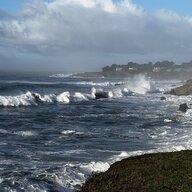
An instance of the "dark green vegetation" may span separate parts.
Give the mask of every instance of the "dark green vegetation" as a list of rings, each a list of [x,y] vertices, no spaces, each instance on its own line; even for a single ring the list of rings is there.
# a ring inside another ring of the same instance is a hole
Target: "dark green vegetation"
[[[180,96],[185,95],[183,96],[191,95],[192,93],[192,80],[188,80],[185,84],[179,87],[172,89],[171,88],[170,94]]]
[[[139,64],[135,62],[128,62],[128,64],[122,65],[118,64],[114,64],[110,66],[105,66],[102,70],[101,72],[88,72],[77,74],[78,76],[89,77],[131,77],[138,74],[145,74],[145,75],[154,79],[182,79],[186,80],[191,78],[192,68],[192,61],[188,62],[180,63],[182,64],[178,65],[171,61],[158,61],[154,63],[150,62],[142,64]]]
[[[192,66],[192,61],[188,62],[181,63],[180,65],[176,65],[174,62],[170,61],[158,61],[154,63],[151,62],[142,64],[134,63],[136,62],[130,62],[126,65],[122,65],[114,64],[110,66],[107,66],[102,69],[103,74],[106,76],[111,76],[109,75],[116,76],[129,76],[138,74],[142,73],[145,74],[150,77],[156,79],[175,79],[173,78],[179,79],[177,78],[183,79],[187,79],[191,78]]]
[[[116,163],[111,166],[109,170],[103,173],[96,174],[91,177],[82,188],[81,192],[192,192],[192,151],[180,151],[182,152],[163,153],[151,154],[128,158]]]

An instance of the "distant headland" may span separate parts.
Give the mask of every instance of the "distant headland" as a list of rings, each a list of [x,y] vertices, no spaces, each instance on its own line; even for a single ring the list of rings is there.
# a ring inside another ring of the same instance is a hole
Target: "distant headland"
[[[154,79],[187,79],[191,78],[192,70],[192,61],[186,62],[184,62],[180,64],[176,64],[172,61],[166,61],[158,61],[154,63],[150,62],[142,64],[139,64],[135,62],[127,62],[129,63],[124,65],[118,64],[113,64],[110,66],[104,66],[100,72],[91,72],[79,73],[78,76],[87,77],[130,77],[139,74],[145,74],[145,75]]]

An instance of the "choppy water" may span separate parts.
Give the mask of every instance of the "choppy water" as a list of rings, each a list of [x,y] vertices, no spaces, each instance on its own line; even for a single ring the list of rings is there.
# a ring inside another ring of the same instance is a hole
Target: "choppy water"
[[[73,191],[77,190],[93,171],[106,171],[112,163],[128,156],[161,151],[173,151],[192,148],[192,109],[185,114],[178,111],[178,105],[184,101],[191,102],[191,97],[179,97],[166,95],[167,101],[161,101],[160,98],[165,92],[178,85],[183,83],[179,81],[163,81],[153,82],[141,75],[131,79],[110,79],[104,78],[98,79],[74,78],[60,74],[41,75],[27,74],[1,74],[0,79],[0,191],[5,192],[35,192],[52,191],[56,192]],[[109,98],[105,99],[96,100],[94,94],[98,91],[104,91],[109,93]]]

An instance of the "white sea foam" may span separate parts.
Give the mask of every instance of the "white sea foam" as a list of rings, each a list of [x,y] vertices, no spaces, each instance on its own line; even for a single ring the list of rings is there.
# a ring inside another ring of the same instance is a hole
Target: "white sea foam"
[[[107,81],[108,82],[98,82],[88,81],[90,82],[84,81],[80,81],[82,82],[78,82],[77,84],[82,85],[89,85],[94,86],[105,87],[111,85],[111,83]]]
[[[66,136],[73,135],[82,135],[83,133],[84,132],[80,132],[73,130],[65,130],[60,133]]]
[[[58,95],[53,94],[45,95],[41,95],[38,93],[36,93],[28,91],[26,93],[14,96],[0,96],[0,106],[11,106],[15,107],[24,106],[33,106],[37,105],[41,103],[52,103],[57,102],[66,104],[70,102],[70,93],[68,92],[64,92]]]
[[[37,133],[33,131],[18,131],[13,133],[16,135],[18,135],[24,137],[29,137],[37,135]]]
[[[69,103],[70,101],[69,96],[70,98],[70,93],[68,92],[65,92],[61,93],[61,94],[57,96],[57,101],[61,103]]]
[[[64,152],[67,154],[76,154],[76,155],[84,153],[86,154],[86,150],[71,150]]]
[[[108,92],[108,97],[111,98],[114,96],[113,92],[111,91]]]
[[[125,87],[125,88],[122,89],[122,92],[124,96],[128,96],[132,94],[132,93],[129,89]]]
[[[92,98],[95,98],[95,94],[97,90],[96,90],[94,86],[91,91],[91,94]]]
[[[8,134],[9,132],[8,131],[4,129],[0,129],[0,134]]]
[[[116,88],[118,89],[114,89],[112,92],[111,90],[112,96],[110,97],[119,98],[123,97],[123,93],[121,89],[122,88]]]
[[[150,132],[149,135],[151,134],[152,146],[153,150],[149,150],[127,151],[118,152],[110,158],[97,162],[91,159],[89,163],[65,164],[61,166],[63,168],[58,169],[59,165],[53,172],[45,172],[46,180],[57,184],[62,187],[66,187],[66,191],[70,191],[70,189],[75,189],[77,185],[81,185],[92,172],[102,172],[108,170],[109,166],[113,163],[128,157],[151,153],[164,152],[178,151],[192,148],[192,142],[190,138],[192,137],[191,130],[186,128],[181,131],[182,132],[177,132],[176,128],[171,129],[166,126],[161,126],[157,132]],[[100,89],[97,86],[97,90],[93,88],[93,89],[90,95],[88,94],[78,92],[74,93],[64,92],[58,95],[54,94],[42,95],[37,93],[35,99],[34,94],[30,93],[24,94],[25,102],[29,101],[29,105],[38,105],[38,102],[49,103],[57,102],[66,103],[75,101],[79,101],[87,99],[93,99],[94,95],[91,94],[98,90]],[[153,86],[149,86],[150,82],[147,78],[145,82],[139,83],[129,82],[130,86],[126,85],[127,86],[123,85],[119,87],[110,87],[107,91],[112,93],[113,97],[117,99],[121,97],[126,96],[134,92],[134,85],[137,94],[145,94],[153,91]],[[175,96],[167,96],[166,102],[176,105],[184,101],[190,102],[191,97],[183,97],[179,98]],[[75,130],[69,130],[60,131],[63,138],[80,134],[84,134]],[[86,151],[74,150],[69,150],[64,153],[73,155],[73,154],[78,156],[79,154],[86,153]],[[33,136],[33,134],[23,131],[12,133],[26,137]],[[82,117],[99,117],[104,114],[82,114]],[[169,116],[164,119],[164,123],[171,126],[172,118]],[[186,116],[190,117],[191,113],[191,110],[188,110],[188,112],[180,117],[185,123]],[[40,189],[37,189],[37,185],[29,185],[31,187],[29,191],[40,191]],[[2,129],[0,133],[6,133],[6,130]],[[15,97],[19,97],[20,101],[20,95]],[[11,100],[16,99],[12,97]],[[127,113],[124,115],[128,115]]]
[[[173,121],[170,119],[164,119],[164,122],[169,123]]]
[[[64,78],[71,77],[76,74],[70,73],[66,74],[53,74],[48,77],[55,78]]]
[[[76,92],[73,97],[74,97],[75,101],[88,101],[89,100],[88,97],[83,94],[79,92]]]
[[[125,88],[130,91],[138,94],[145,94],[147,93],[155,90],[153,85],[152,84],[152,83],[148,77],[147,79],[145,75],[137,75],[132,79],[128,79],[128,80],[126,84]]]
[[[68,135],[75,134],[77,132],[73,130],[65,130],[61,132],[63,135]]]
[[[0,183],[1,183],[5,180],[3,178],[0,178]]]
[[[27,93],[16,96],[0,96],[0,106],[24,106],[37,105],[36,101],[35,103],[35,98],[33,97],[31,92],[27,92]]]
[[[87,101],[93,99],[95,99],[95,96],[96,92],[101,92],[106,93],[108,94],[108,98],[120,98],[128,95],[132,92],[140,94],[145,94],[150,91],[152,91],[152,87],[153,87],[149,79],[145,78],[145,76],[141,75],[139,75],[132,79],[128,80],[128,81],[125,85],[125,82],[120,82],[118,87],[114,88],[114,86],[110,86],[108,85],[117,85],[113,82],[111,83],[107,81],[105,82],[82,82],[75,82],[79,84],[77,85],[85,84],[97,86],[97,89],[93,87],[90,94],[86,93],[79,92],[71,93],[68,91],[64,91],[63,93],[57,94],[53,93],[51,94],[47,94],[43,95],[38,93],[28,91],[28,92],[19,95],[11,96],[0,96],[0,106],[11,106],[15,107],[24,106],[36,106],[42,103],[55,103],[55,102],[59,103],[66,104],[70,103],[70,101],[75,101],[73,102],[80,101]],[[104,85],[105,86],[109,86],[109,87],[105,88],[107,90],[103,90]]]
[[[177,97],[179,96],[169,95],[167,98],[167,100],[172,102],[176,104],[177,105],[181,104],[182,103],[189,103],[190,104],[192,100],[192,96],[191,95],[185,96],[181,96]]]
[[[114,88],[115,87],[111,87],[105,90],[104,91],[102,87],[98,88],[93,87],[91,93],[92,98],[95,98],[95,94],[98,92],[108,93],[108,97],[111,98],[121,98],[125,96],[128,96],[135,93],[135,94],[139,94],[144,95],[144,94],[158,91],[159,90],[155,88],[155,86],[154,82],[151,82],[149,78],[147,78],[143,75],[136,75],[135,77],[131,79],[127,79],[127,81],[122,82],[118,84],[118,87]],[[117,85],[115,84],[113,83],[113,85]]]
[[[167,131],[162,131],[164,132],[160,133],[160,136],[164,136],[167,135]]]
[[[108,170],[110,166],[110,164],[106,162],[90,162],[92,163],[81,165],[80,167],[85,169],[89,171],[90,172],[103,172]]]
[[[146,154],[150,154],[164,152],[173,152],[185,150],[191,149],[192,146],[188,147],[190,146],[174,145],[176,146],[169,145],[171,146],[167,145],[169,146],[162,147],[155,149],[143,151],[141,150],[129,152],[123,151],[121,153],[117,155],[115,155],[109,158],[109,160],[107,161],[109,164],[110,165],[118,161],[121,161],[123,159],[135,156],[138,156]]]

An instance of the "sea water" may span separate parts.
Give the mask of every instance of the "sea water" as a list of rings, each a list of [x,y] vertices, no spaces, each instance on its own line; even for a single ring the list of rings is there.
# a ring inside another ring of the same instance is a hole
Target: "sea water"
[[[192,110],[189,109],[187,113],[178,112],[179,103],[187,102],[190,107],[191,100],[191,96],[183,97],[172,96],[168,94],[164,95],[167,92],[172,88],[182,84],[183,82],[174,80],[170,81],[153,81],[143,75],[138,75],[133,78],[82,78],[64,74],[39,74],[3,73],[0,77],[0,191],[5,192],[69,192],[78,190],[85,181],[92,173],[97,172],[106,171],[112,163],[127,157],[148,153],[168,151],[177,151],[192,148]],[[96,100],[94,94],[97,92],[107,92],[109,97]],[[160,99],[163,94],[167,99],[163,101]]]

